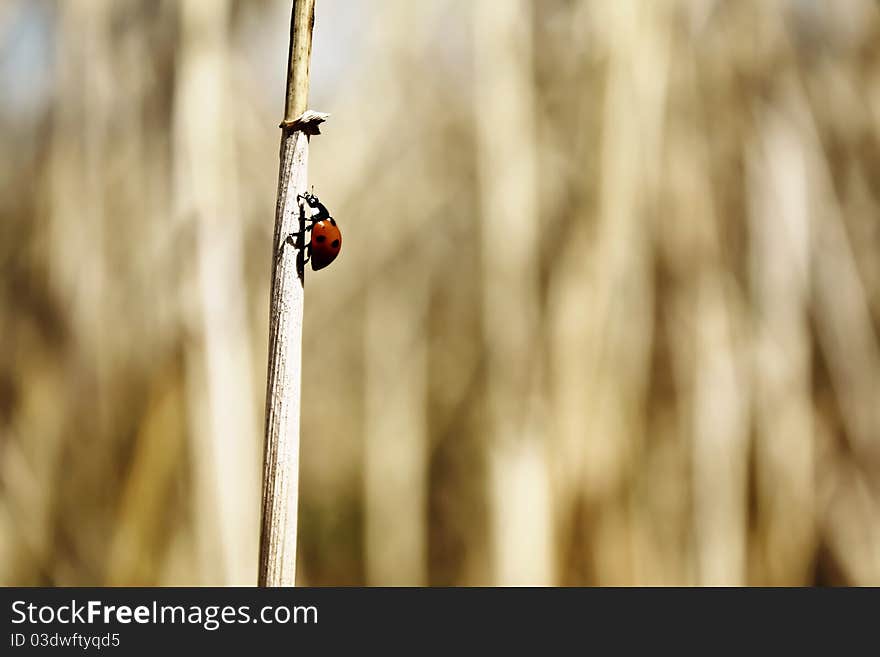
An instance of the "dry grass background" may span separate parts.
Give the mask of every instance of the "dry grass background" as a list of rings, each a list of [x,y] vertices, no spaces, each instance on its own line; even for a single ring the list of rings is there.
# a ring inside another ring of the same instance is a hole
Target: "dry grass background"
[[[875,1],[741,0],[430,0],[318,0],[310,105],[334,115],[312,147],[311,180],[346,232],[344,253],[332,268],[307,277],[299,582],[306,584],[880,584],[880,12]],[[255,582],[271,234],[289,10],[288,1],[3,0],[0,9],[0,578],[3,584],[214,584]]]

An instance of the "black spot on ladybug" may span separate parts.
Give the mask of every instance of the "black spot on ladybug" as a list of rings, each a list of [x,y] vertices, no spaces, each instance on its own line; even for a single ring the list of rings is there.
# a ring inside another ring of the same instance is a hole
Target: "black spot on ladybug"
[[[331,244],[332,248],[336,249],[339,248],[340,242],[338,239],[335,239]]]
[[[326,236],[324,235],[319,235],[315,238],[318,243],[322,243],[326,241]]]

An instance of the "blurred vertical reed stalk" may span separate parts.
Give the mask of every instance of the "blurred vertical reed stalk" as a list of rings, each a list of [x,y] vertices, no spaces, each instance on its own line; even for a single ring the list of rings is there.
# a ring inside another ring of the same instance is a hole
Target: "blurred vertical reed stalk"
[[[488,443],[490,534],[496,585],[551,584],[554,580],[554,552],[548,465],[545,451],[540,382],[542,360],[536,347],[539,335],[538,261],[537,254],[540,211],[537,201],[536,127],[532,37],[532,9],[528,2],[498,2],[483,0],[475,5],[476,111],[480,117],[477,136],[478,168],[482,199],[483,319],[488,368],[490,435]]]
[[[58,45],[58,85],[61,94],[68,98],[65,111],[53,117],[48,165],[46,244],[60,246],[51,250],[53,257],[47,258],[46,267],[49,289],[67,302],[67,325],[74,348],[64,365],[59,393],[74,385],[80,398],[93,400],[91,411],[83,421],[85,439],[83,452],[95,450],[101,436],[112,425],[109,392],[108,362],[112,352],[105,318],[111,311],[107,291],[109,249],[108,222],[101,173],[107,165],[108,121],[113,112],[113,99],[102,82],[111,76],[110,43],[111,7],[101,3],[78,3],[59,6],[58,20],[65,33]],[[62,524],[64,495],[59,494],[58,472],[65,455],[63,424],[42,426],[39,434],[41,446],[32,477],[46,483],[36,488],[46,489],[43,508],[30,516],[28,533],[39,536],[42,532],[51,546],[52,524]],[[69,397],[58,395],[51,404],[61,406],[71,402]],[[89,540],[87,536],[79,536],[82,545]]]
[[[411,260],[373,264],[365,292],[364,341],[364,432],[365,566],[367,585],[422,586],[427,583],[427,498],[428,428],[426,410],[428,372],[425,323],[430,265],[426,257],[416,268]],[[405,62],[416,60],[430,36],[426,4],[399,0],[383,3],[383,9],[397,15],[397,21],[383,21],[381,40],[386,44],[392,61]],[[402,207],[397,211],[406,217],[428,208],[420,183],[426,176],[424,159],[418,155],[406,158],[408,180],[417,208]],[[398,248],[403,230],[379,230],[370,233],[371,253],[386,253]],[[420,97],[401,98],[393,85],[376,92],[392,107],[420,108]],[[418,130],[420,126],[394,116],[400,125],[400,139],[424,144],[427,136]],[[402,69],[395,74],[402,77],[409,73]],[[402,165],[388,162],[388,167]]]
[[[308,135],[305,127],[293,124],[306,110],[308,101],[309,73],[315,0],[293,0],[285,108],[280,153],[280,164],[273,245],[272,288],[270,304],[269,340],[263,485],[262,525],[258,582],[262,586],[295,586],[298,500],[304,279],[303,253],[283,246],[287,235],[304,230],[297,196],[307,191]]]
[[[206,2],[187,0],[179,5],[181,38],[174,107],[175,197],[180,222],[194,229],[196,258],[194,287],[197,301],[191,320],[194,338],[186,344],[187,382],[193,438],[196,532],[201,581],[219,586],[252,584],[257,553],[255,500],[258,490],[258,461],[257,414],[252,393],[252,370],[247,327],[241,216],[235,186],[236,172],[233,134],[230,130],[228,44],[229,1]]]
[[[588,347],[584,357],[593,374],[583,397],[590,420],[585,437],[584,484],[587,503],[599,512],[594,520],[591,553],[599,584],[624,584],[636,581],[639,556],[645,548],[629,491],[636,460],[645,448],[645,405],[648,392],[654,323],[652,210],[659,196],[659,169],[655,164],[660,154],[665,116],[669,57],[664,4],[623,2],[603,5],[601,37],[608,56],[600,142],[601,173],[597,194],[597,215],[591,254],[593,286],[584,302],[589,310]]]

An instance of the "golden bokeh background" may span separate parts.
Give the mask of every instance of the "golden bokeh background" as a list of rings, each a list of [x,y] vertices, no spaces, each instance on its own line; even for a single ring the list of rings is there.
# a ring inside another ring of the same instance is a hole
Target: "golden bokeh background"
[[[734,585],[880,584],[880,10],[873,0],[380,0],[317,0],[310,107],[333,114],[311,147],[310,182],[344,229],[344,252],[330,268],[306,278],[298,583],[313,585],[405,584]],[[1,0],[0,13],[0,583],[20,585],[253,584],[256,580],[270,261],[290,0]]]

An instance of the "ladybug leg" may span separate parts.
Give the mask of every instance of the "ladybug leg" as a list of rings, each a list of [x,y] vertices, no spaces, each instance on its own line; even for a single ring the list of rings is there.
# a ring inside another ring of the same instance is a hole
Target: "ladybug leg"
[[[304,234],[302,232],[300,235],[303,240],[301,243],[300,241],[301,248],[302,264],[304,265],[308,263],[310,259],[311,255],[311,239],[307,242],[304,241]]]
[[[295,232],[288,234],[281,246],[276,256],[276,262],[281,256],[286,245],[297,249],[305,251],[309,249],[311,242],[305,243],[305,231],[307,230],[311,230],[311,225],[304,230],[299,232]]]
[[[308,246],[305,242],[305,232],[312,230],[315,219],[305,216],[304,207],[300,203],[300,214],[302,223],[309,221],[312,222],[301,231],[289,233],[282,244],[277,257],[280,257],[281,253],[286,245],[299,249],[305,250]],[[317,198],[309,194],[301,194],[297,196],[297,200],[304,199],[312,205],[311,201]]]
[[[300,204],[301,223],[308,223],[301,231],[288,234],[281,246],[275,260],[281,257],[284,247],[288,245],[301,250],[305,256],[303,264],[307,264],[311,256],[311,242],[305,242],[306,232],[311,231],[316,222],[321,221],[330,217],[329,211],[326,208],[313,194],[305,193],[297,196],[297,200],[305,200],[310,207],[319,210],[316,214],[309,217],[305,216],[305,210],[302,204]]]

